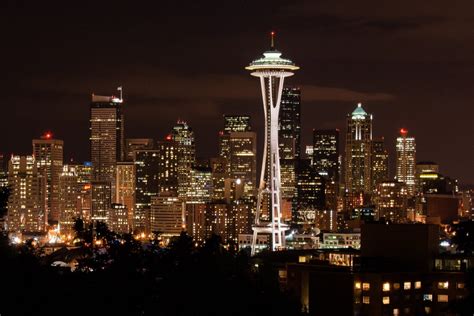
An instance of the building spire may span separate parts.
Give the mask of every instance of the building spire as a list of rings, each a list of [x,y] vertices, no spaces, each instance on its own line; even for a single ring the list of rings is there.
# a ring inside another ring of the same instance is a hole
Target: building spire
[[[273,31],[271,31],[271,49],[273,50],[275,48],[274,44],[274,40],[275,32]]]

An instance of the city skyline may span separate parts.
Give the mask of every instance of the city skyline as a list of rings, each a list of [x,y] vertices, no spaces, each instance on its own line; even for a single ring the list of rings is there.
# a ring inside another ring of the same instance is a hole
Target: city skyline
[[[126,4],[121,6],[109,5],[106,0],[103,4],[87,5],[70,11],[61,5],[25,5],[3,4],[5,29],[15,29],[16,33],[6,34],[7,47],[2,60],[5,70],[2,99],[5,116],[15,118],[2,125],[1,131],[4,135],[22,121],[24,128],[16,130],[15,137],[0,140],[0,148],[9,152],[27,154],[29,146],[25,143],[49,129],[66,142],[65,158],[81,161],[88,158],[87,110],[91,93],[107,94],[118,86],[124,86],[126,130],[130,137],[162,137],[178,117],[187,121],[195,129],[199,156],[213,156],[217,151],[216,143],[202,141],[208,135],[215,135],[220,129],[220,117],[224,114],[247,114],[253,117],[256,132],[262,131],[259,91],[241,68],[246,65],[249,56],[255,56],[269,45],[267,35],[273,28],[277,33],[277,45],[290,56],[294,56],[303,67],[301,73],[292,83],[302,89],[302,145],[311,143],[311,129],[344,128],[344,116],[358,102],[362,102],[369,112],[374,113],[374,137],[385,136],[392,157],[399,128],[407,128],[418,140],[419,160],[435,160],[445,173],[459,179],[461,183],[473,183],[474,171],[463,168],[472,162],[474,153],[469,143],[473,134],[471,101],[474,97],[469,80],[473,62],[472,45],[462,40],[472,21],[468,19],[474,10],[461,10],[440,2],[427,10],[420,4],[392,4],[376,14],[365,9],[369,5],[363,2],[358,9],[348,2],[344,11],[334,4],[326,3],[321,4],[276,2],[274,11],[262,20],[260,14],[266,7],[265,2],[253,5],[254,12],[246,20],[250,28],[242,27],[240,18],[249,13],[243,5],[210,3],[198,7],[192,6],[181,8],[169,3],[160,11],[152,5],[136,8]],[[119,17],[110,25],[97,19],[104,14]],[[456,130],[439,127],[456,120]],[[96,49],[114,42],[112,55],[108,49]],[[39,22],[38,17],[43,13],[50,18]],[[175,16],[174,20],[166,19],[165,12]],[[26,77],[17,69],[25,69],[29,73]],[[82,22],[84,14],[90,17],[87,23]],[[444,150],[438,151],[438,143],[443,144]],[[242,44],[239,50],[234,49],[236,43]],[[472,7],[472,3],[465,1],[465,7]],[[466,18],[457,20],[456,14]]]

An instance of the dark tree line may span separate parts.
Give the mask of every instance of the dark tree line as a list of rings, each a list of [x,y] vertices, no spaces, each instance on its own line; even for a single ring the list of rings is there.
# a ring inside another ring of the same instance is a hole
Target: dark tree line
[[[68,268],[53,267],[46,257],[35,256],[33,246],[27,243],[16,249],[8,245],[6,238],[2,236],[0,280],[2,288],[0,311],[2,315],[184,315],[299,315],[300,305],[291,295],[280,290],[276,271],[271,264],[260,263],[257,270],[246,252],[236,252],[232,246],[227,251],[219,236],[213,236],[201,247],[196,247],[191,237],[183,233],[171,241],[169,247],[160,247],[157,242],[142,243],[137,241],[130,235],[118,236],[108,230],[105,225],[97,224],[93,228],[78,221],[76,225],[77,236],[81,239],[80,247],[76,249],[78,267],[73,273]],[[91,233],[104,242],[100,247],[92,244]]]

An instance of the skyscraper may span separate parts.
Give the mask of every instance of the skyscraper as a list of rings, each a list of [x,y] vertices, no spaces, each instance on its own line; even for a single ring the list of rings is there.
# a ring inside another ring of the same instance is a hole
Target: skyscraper
[[[195,142],[194,132],[190,126],[184,121],[178,120],[176,124],[173,128],[171,134],[171,139],[175,142],[177,147],[178,163],[177,167],[178,177],[178,196],[184,199],[189,183],[189,173],[193,165],[196,161]]]
[[[61,234],[68,234],[72,233],[72,228],[74,223],[74,219],[82,217],[80,205],[78,200],[82,185],[78,181],[78,177],[74,166],[68,165],[64,165],[63,170],[59,178],[59,226]]]
[[[179,156],[179,144],[172,139],[171,135],[168,135],[164,140],[157,143],[157,148],[159,152],[158,180],[158,184],[159,192],[170,192],[174,196],[178,196],[178,191],[179,175],[178,171],[180,154]],[[187,187],[184,185],[183,189]],[[184,194],[186,192],[181,192]]]
[[[378,183],[374,198],[378,216],[380,218],[384,218],[385,220],[389,220],[395,223],[403,223],[407,222],[407,188],[405,183],[397,181],[383,181]]]
[[[99,181],[109,181],[114,188],[115,186],[115,166],[118,161],[124,161],[124,119],[122,111],[123,99],[112,96],[104,96],[92,95],[92,101],[90,107],[90,130],[91,160],[93,167],[93,179]]]
[[[301,93],[299,88],[293,87],[284,87],[282,91],[278,127],[279,125],[278,133],[280,153],[280,159],[296,159],[300,157],[301,143]]]
[[[10,232],[37,232],[44,231],[46,226],[46,217],[41,202],[41,181],[37,169],[37,165],[33,156],[18,156],[12,155],[9,165],[8,172],[8,181],[10,192],[8,203],[7,225]]]
[[[126,161],[133,161],[134,157],[134,152],[135,150],[146,149],[153,149],[154,147],[154,140],[150,138],[127,138],[125,141],[125,152],[124,156]]]
[[[63,162],[63,140],[54,139],[51,132],[47,132],[39,139],[33,139],[32,143],[33,147],[33,152],[37,166],[38,173],[41,174],[45,181],[46,186],[45,199],[45,210],[49,221],[55,222],[57,223],[59,219],[59,177],[62,172]]]
[[[296,197],[295,202],[296,206],[292,221],[296,224],[310,224],[314,222],[316,211],[324,209],[325,205],[325,179],[316,171],[315,167],[310,164],[310,160],[300,159],[297,164],[296,171]]]
[[[147,229],[147,220],[151,205],[151,198],[158,195],[159,189],[159,183],[160,166],[162,153],[158,150],[152,150],[144,149],[135,151],[135,158],[134,162],[135,166],[135,203],[133,223],[133,228],[142,232]]]
[[[376,139],[372,140],[371,145],[371,167],[372,173],[371,177],[372,185],[372,190],[376,190],[378,183],[389,180],[389,157],[388,152],[384,144],[384,138],[379,138],[381,139]]]
[[[274,34],[272,31],[272,38],[270,50],[264,52],[264,56],[251,62],[245,69],[252,71],[251,75],[259,78],[261,85],[265,118],[265,130],[264,153],[262,164],[260,181],[258,193],[257,210],[255,218],[254,232],[252,242],[252,254],[254,254],[258,233],[271,233],[271,250],[274,251],[285,246],[285,225],[281,221],[282,216],[281,209],[281,198],[280,191],[281,187],[279,150],[278,137],[278,129],[280,105],[284,81],[285,77],[293,76],[295,70],[300,69],[291,60],[281,58],[281,52],[275,49],[273,38]],[[261,221],[262,207],[266,200],[270,213],[266,222]]]
[[[251,117],[246,115],[224,115],[224,133],[228,134],[232,132],[246,132],[251,131]]]
[[[339,129],[325,130],[317,130],[317,129],[313,131],[313,164],[317,172],[322,176],[328,179],[339,181]]]
[[[150,232],[160,232],[165,237],[177,236],[186,228],[184,227],[185,221],[185,204],[178,197],[173,195],[169,192],[161,192],[158,196],[154,196],[151,201],[150,222]]]
[[[135,187],[136,183],[135,176],[135,166],[134,162],[118,162],[116,168],[116,191],[115,202],[124,206],[127,213],[128,227],[133,227],[133,222],[135,211]],[[122,209],[116,209],[116,211],[122,211]]]
[[[107,223],[108,219],[109,212],[111,205],[111,194],[110,196],[111,188],[111,183],[108,181],[92,181],[90,190],[91,198],[91,220],[95,221],[99,221]]]
[[[345,153],[346,157],[345,162],[345,187],[351,197],[361,193],[370,193],[372,184],[371,177],[371,152],[372,130],[372,121],[373,117],[364,110],[360,102],[357,107],[352,113],[347,116],[347,123],[346,140]]]
[[[402,128],[400,131],[400,137],[397,138],[396,149],[397,154],[396,171],[396,178],[397,180],[405,183],[407,187],[408,195],[413,196],[415,192],[415,184],[416,158],[416,145],[414,137],[407,137],[408,130]]]

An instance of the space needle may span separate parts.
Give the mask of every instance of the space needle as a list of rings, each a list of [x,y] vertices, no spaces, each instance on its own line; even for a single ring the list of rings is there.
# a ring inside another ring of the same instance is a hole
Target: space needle
[[[280,168],[278,136],[278,123],[280,106],[283,87],[285,77],[289,77],[293,75],[295,70],[300,69],[291,60],[282,58],[282,53],[274,48],[274,37],[275,33],[271,31],[271,45],[270,50],[264,52],[262,57],[251,62],[245,69],[250,70],[252,76],[260,78],[262,96],[265,122],[265,130],[264,149],[259,187],[257,201],[257,207],[254,224],[252,228],[253,232],[251,252],[253,256],[256,250],[257,238],[259,234],[271,234],[271,250],[273,251],[285,248],[285,231],[288,230],[288,225],[282,223],[281,202],[280,187],[281,189]]]

